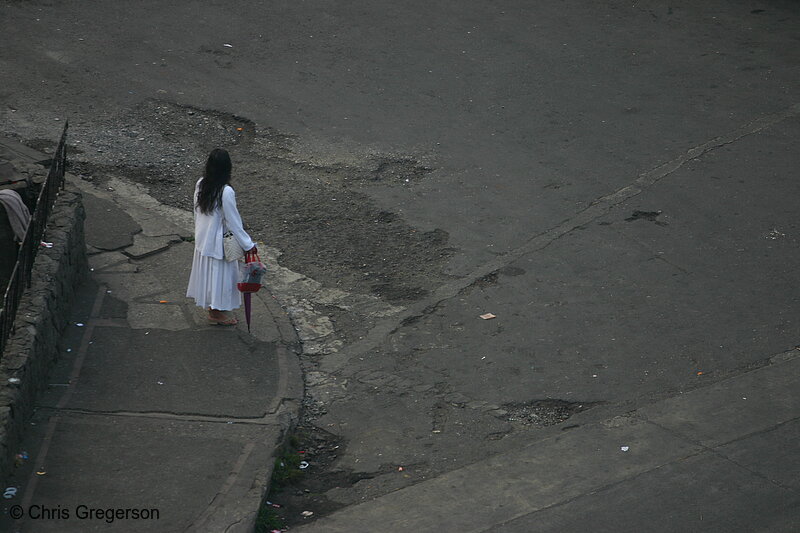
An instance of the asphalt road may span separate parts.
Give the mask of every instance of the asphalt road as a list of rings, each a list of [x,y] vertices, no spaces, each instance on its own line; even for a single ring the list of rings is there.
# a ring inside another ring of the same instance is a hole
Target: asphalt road
[[[335,467],[376,476],[329,494],[331,499],[346,505],[536,439],[536,429],[579,411],[584,418],[601,409],[624,410],[740,372],[799,344],[797,181],[800,88],[799,5],[791,1],[629,2],[357,2],[145,2],[53,1],[0,1],[0,129],[35,145],[54,139],[68,116],[77,159],[101,169],[140,167],[156,174],[171,166],[172,191],[186,190],[207,147],[201,139],[182,147],[163,135],[139,149],[135,129],[145,127],[154,101],[239,118],[254,126],[257,149],[242,154],[251,173],[285,156],[296,173],[345,168],[379,173],[374,161],[409,161],[427,170],[406,181],[377,179],[341,185],[351,203],[396,216],[408,231],[439,231],[445,241],[416,250],[394,270],[415,279],[425,290],[385,293],[353,280],[345,290],[382,297],[399,309],[377,316],[308,299],[318,314],[335,316],[341,344],[304,360],[317,426],[343,437],[348,446]],[[287,238],[280,243],[286,265],[335,289],[339,277],[356,280],[356,261],[319,262]],[[365,238],[364,221],[336,224],[336,247],[344,257]],[[271,242],[274,212],[255,202],[243,209],[244,218],[263,219],[262,237]],[[336,199],[305,207],[293,195],[294,209],[326,214]],[[386,476],[397,464],[416,466],[406,479]],[[549,398],[563,403],[541,409],[540,418],[524,415]],[[391,251],[398,241],[375,239],[373,249]],[[170,203],[170,192],[153,182],[154,193]],[[277,134],[285,143],[279,152],[271,145]]]

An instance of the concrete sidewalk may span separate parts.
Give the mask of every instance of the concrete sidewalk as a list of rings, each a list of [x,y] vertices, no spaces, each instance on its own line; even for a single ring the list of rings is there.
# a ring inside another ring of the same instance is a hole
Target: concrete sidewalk
[[[193,251],[191,214],[160,205],[138,187],[112,180],[101,190],[82,180],[70,178],[82,190],[86,213],[86,240],[92,269],[91,280],[82,287],[62,344],[62,350],[27,436],[24,448],[29,457],[8,484],[19,489],[13,503],[23,506],[23,519],[13,523],[8,515],[0,517],[1,531],[106,531],[110,518],[89,510],[129,509],[126,517],[111,517],[115,531],[252,531],[257,511],[271,474],[274,453],[298,415],[303,392],[302,377],[294,352],[296,337],[287,316],[265,289],[253,297],[252,334],[247,333],[242,310],[236,312],[241,324],[233,329],[208,324],[204,312],[184,297]]]
[[[344,510],[293,530],[299,533],[379,532],[496,532],[501,533],[564,532],[792,532],[800,530],[800,456],[796,444],[800,434],[800,351],[795,350],[772,358],[766,366],[601,422],[550,428],[550,436],[512,453],[501,454]]]

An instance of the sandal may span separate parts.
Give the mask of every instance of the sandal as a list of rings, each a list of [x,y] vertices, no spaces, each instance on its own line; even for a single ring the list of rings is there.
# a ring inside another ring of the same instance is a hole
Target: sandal
[[[228,317],[220,319],[213,318],[209,316],[208,319],[211,324],[225,326],[234,326],[238,324],[238,320],[234,317]]]

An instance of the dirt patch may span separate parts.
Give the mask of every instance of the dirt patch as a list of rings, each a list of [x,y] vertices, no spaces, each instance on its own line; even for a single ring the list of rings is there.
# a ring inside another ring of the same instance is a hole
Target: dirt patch
[[[448,235],[440,230],[422,232],[408,225],[398,215],[376,208],[365,193],[359,190],[356,180],[341,176],[343,169],[332,169],[274,158],[267,161],[241,164],[236,180],[244,190],[259,191],[254,195],[237,194],[252,231],[266,242],[286,252],[281,262],[291,270],[300,271],[330,286],[353,292],[371,292],[392,302],[411,301],[425,296],[442,281],[441,266],[453,251],[446,247]]]
[[[373,154],[352,164],[311,162],[303,153],[294,153],[295,138],[255,124],[245,118],[152,99],[92,130],[73,129],[72,134],[83,152],[72,154],[71,171],[102,185],[110,175],[146,185],[154,197],[165,204],[189,210],[195,181],[201,176],[206,155],[213,147],[225,147],[231,154],[234,165],[232,182],[247,229],[259,240],[284,251],[280,264],[330,285],[351,292],[375,294],[395,304],[423,298],[447,278],[441,269],[454,250],[448,246],[448,234],[442,230],[422,231],[407,224],[399,214],[377,207],[367,193],[367,186],[410,187],[429,176],[434,169],[409,155]]]
[[[268,496],[261,509],[257,531],[267,531],[306,523],[331,513],[345,506],[328,499],[324,494],[329,490],[342,487],[349,487],[364,479],[370,479],[373,474],[331,469],[338,455],[344,452],[343,440],[312,425],[305,425],[298,428],[281,454],[276,460]]]

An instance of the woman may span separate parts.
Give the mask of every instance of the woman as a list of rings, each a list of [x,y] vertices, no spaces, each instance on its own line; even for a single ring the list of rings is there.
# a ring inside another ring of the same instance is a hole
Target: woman
[[[214,149],[209,155],[206,165],[204,177],[197,181],[194,196],[195,248],[192,268],[186,295],[195,299],[196,305],[208,309],[208,319],[213,324],[232,326],[237,324],[236,318],[225,313],[241,306],[241,296],[237,288],[239,273],[239,261],[225,261],[223,249],[223,234],[230,231],[243,250],[256,251],[255,244],[243,227],[236,203],[234,191],[230,184],[232,164],[228,152],[222,149]]]

